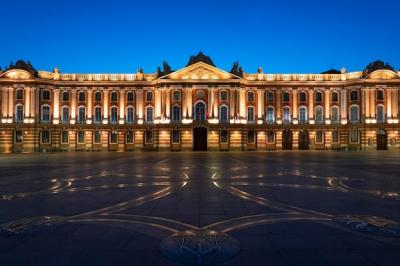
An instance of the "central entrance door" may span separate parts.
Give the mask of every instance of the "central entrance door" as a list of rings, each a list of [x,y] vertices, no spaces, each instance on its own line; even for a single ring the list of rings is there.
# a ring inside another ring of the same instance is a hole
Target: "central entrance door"
[[[308,150],[309,148],[309,135],[307,130],[301,130],[299,133],[299,150]]]
[[[207,128],[203,127],[197,127],[193,129],[193,150],[196,151],[207,151]]]
[[[381,129],[380,129],[377,134],[377,150],[386,150],[387,148],[387,135],[385,130]]]

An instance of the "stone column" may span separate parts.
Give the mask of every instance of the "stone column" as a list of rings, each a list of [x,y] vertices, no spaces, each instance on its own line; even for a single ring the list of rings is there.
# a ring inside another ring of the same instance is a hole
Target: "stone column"
[[[242,119],[246,119],[246,90],[245,88],[241,88],[240,93],[240,117],[241,121]]]
[[[213,91],[214,94],[213,99],[214,102],[213,107],[213,117],[217,119],[218,119],[219,115],[219,107],[218,109],[219,95],[218,97],[219,90],[215,88]]]
[[[59,106],[60,98],[60,90],[58,88],[54,88],[53,91],[53,124],[59,124],[59,118],[60,104]]]
[[[372,89],[371,87],[370,94],[370,117],[374,119],[376,119],[376,103],[375,101],[376,97],[375,93],[376,89],[373,87]]]
[[[309,103],[308,112],[309,120],[310,124],[311,124],[315,122],[314,117],[314,91],[311,89],[310,88],[308,92],[309,94],[309,98],[308,96]]]
[[[92,123],[93,111],[93,92],[92,88],[91,88],[87,90],[88,103],[87,112],[87,124],[91,124]]]
[[[185,119],[188,117],[187,106],[187,89],[186,87],[182,87],[182,118]]]
[[[109,102],[108,97],[109,99],[109,93],[108,89],[105,89],[103,92],[103,124],[108,124],[109,110]]]
[[[31,121],[34,122],[34,119],[36,116],[35,112],[36,108],[35,110],[36,104],[36,97],[35,97],[37,89],[35,87],[31,87],[30,92],[31,96],[30,94],[30,102],[31,100],[30,106],[31,110],[30,108],[30,113]]]
[[[292,105],[293,122],[294,124],[298,123],[298,91],[296,90],[292,90],[292,100],[293,106]]]
[[[193,106],[192,95],[192,88],[188,88],[187,93],[187,105],[188,115],[189,119],[192,119],[193,118],[192,113],[193,109],[192,104]]]
[[[71,92],[71,120],[71,124],[75,124],[76,122],[76,110],[77,106],[76,101],[77,95],[76,88],[73,88]]]
[[[6,121],[3,119],[7,119],[8,115],[8,89],[4,87],[1,88],[2,92],[2,110],[1,108],[2,114],[2,118],[1,122],[4,123],[3,121]]]
[[[208,115],[209,117],[207,118],[212,118],[214,116],[213,113],[213,103],[214,101],[213,96],[213,92],[214,88],[208,88],[208,103],[207,107],[208,111]]]
[[[370,93],[369,88],[365,88],[366,92],[365,95],[365,99],[362,100],[365,101],[365,116],[366,118],[370,118]]]
[[[324,110],[325,116],[325,120],[327,124],[330,124],[331,120],[330,118],[331,116],[330,99],[330,91],[329,89],[325,89],[324,93],[325,97],[324,101],[325,105],[325,112]]]
[[[282,111],[281,104],[282,100],[281,91],[279,88],[276,92],[276,113],[275,111],[276,119],[277,123],[281,123],[282,121],[282,115],[281,117]]]
[[[392,118],[392,90],[393,89],[390,88],[386,89],[387,93],[386,101],[387,111],[387,117],[388,119]]]
[[[170,99],[171,95],[171,91],[168,87],[165,92],[166,95],[165,100],[165,116],[167,120],[168,123],[170,120],[170,115],[171,109],[170,105],[171,100]]]
[[[143,124],[143,90],[141,89],[136,91],[136,111],[138,119],[137,118],[138,124]]]
[[[119,124],[124,124],[125,122],[125,91],[122,89],[121,88],[119,95]]]
[[[260,89],[258,89],[257,92],[257,97],[258,109],[257,111],[258,123],[261,124],[263,123],[264,119],[263,120],[264,114],[264,90]]]
[[[346,124],[347,122],[347,91],[346,89],[342,89],[341,92],[341,122],[342,124]]]
[[[11,86],[8,90],[8,115],[9,119],[13,119],[14,115],[14,88],[12,87]]]
[[[398,103],[399,101],[398,94],[399,96],[398,89],[393,89],[392,92],[392,114],[393,118],[398,118]]]
[[[234,119],[235,113],[235,88],[233,88],[231,87],[229,91],[229,105],[230,115],[230,119]]]

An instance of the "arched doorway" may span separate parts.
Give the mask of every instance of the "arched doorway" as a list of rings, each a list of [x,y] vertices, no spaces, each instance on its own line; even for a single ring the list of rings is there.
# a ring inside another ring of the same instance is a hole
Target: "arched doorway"
[[[307,130],[300,130],[298,139],[299,143],[299,150],[308,150],[309,148],[309,135]]]
[[[207,128],[203,127],[197,127],[193,129],[193,150],[196,151],[207,151]]]
[[[385,130],[383,129],[379,129],[377,133],[377,150],[386,150],[387,148],[387,135]]]
[[[195,106],[195,120],[198,121],[205,121],[206,117],[206,107],[204,103],[202,102],[198,102]]]
[[[285,150],[291,150],[292,148],[292,134],[291,130],[287,130],[289,129],[282,131],[282,149]]]

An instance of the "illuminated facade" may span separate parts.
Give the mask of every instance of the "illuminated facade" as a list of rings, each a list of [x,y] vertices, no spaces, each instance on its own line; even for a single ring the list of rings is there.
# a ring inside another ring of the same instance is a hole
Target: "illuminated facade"
[[[55,68],[53,72],[37,71],[28,63],[20,61],[0,73],[0,152],[64,151],[82,150],[86,151],[109,150],[116,151],[167,150],[264,150],[297,149],[400,149],[399,122],[399,105],[400,72],[395,71],[390,65],[377,61],[369,65],[362,72],[330,71],[319,74],[267,74],[260,67],[255,75],[246,73],[235,62],[230,73],[216,68],[210,58],[200,53],[191,57],[187,66],[177,71],[172,71],[167,63],[155,73],[145,74],[140,68],[136,74],[62,74]]]

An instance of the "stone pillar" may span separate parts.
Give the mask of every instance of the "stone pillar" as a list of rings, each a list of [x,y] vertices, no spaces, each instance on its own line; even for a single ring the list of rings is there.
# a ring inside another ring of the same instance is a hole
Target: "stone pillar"
[[[398,95],[399,97],[399,93],[398,89],[393,89],[392,92],[392,114],[393,118],[398,118],[398,104],[399,100]]]
[[[297,90],[292,90],[292,100],[293,106],[292,105],[293,122],[294,124],[298,123],[298,94]]]
[[[35,110],[36,104],[36,93],[37,89],[35,87],[31,87],[30,92],[31,96],[30,94],[30,102],[31,100],[30,106],[31,110],[30,108],[30,113],[31,121],[33,122],[35,117],[36,117],[35,111],[36,109]]]
[[[370,92],[368,88],[364,88],[366,89],[365,97],[366,98],[362,100],[365,101],[365,116],[366,118],[370,118]]]
[[[77,106],[76,102],[77,94],[75,87],[71,92],[71,119],[70,123],[73,124],[77,123],[76,122],[76,110]]]
[[[281,105],[282,99],[281,91],[279,88],[276,92],[276,113],[275,111],[276,119],[277,123],[281,123],[282,121],[282,109]]]
[[[15,88],[11,87],[8,90],[8,115],[9,119],[12,119],[14,116],[14,89]]]
[[[231,87],[229,91],[229,107],[230,115],[229,113],[230,119],[234,119],[235,115],[235,88],[233,88]]]
[[[53,124],[59,124],[59,118],[60,104],[59,106],[60,98],[60,90],[58,88],[54,88],[53,91]]]
[[[325,95],[324,104],[325,102],[325,112],[324,110],[325,116],[325,120],[327,124],[330,124],[331,120],[330,118],[331,116],[330,99],[330,91],[329,89],[325,89],[324,93]]]
[[[138,119],[137,118],[138,124],[143,124],[143,90],[137,90],[136,93],[136,111]]]
[[[218,93],[219,93],[218,89],[214,89],[213,92],[213,117],[218,119],[219,115],[218,112],[219,114],[218,109],[219,111],[218,104],[219,100]]]
[[[207,118],[212,118],[214,116],[213,113],[213,102],[214,104],[213,92],[214,88],[208,88],[208,105],[207,107],[208,111],[208,115],[209,117]]]
[[[182,117],[183,119],[187,119],[188,118],[187,105],[187,89],[186,87],[182,87]]]
[[[187,93],[187,105],[188,115],[189,119],[192,119],[193,118],[192,113],[193,109],[192,104],[193,106],[192,95],[192,88],[188,88]]]
[[[246,90],[245,88],[241,88],[240,93],[240,111],[240,119],[246,119]]]
[[[344,88],[341,92],[341,122],[342,124],[346,124],[347,122],[347,90],[345,89]]]
[[[1,108],[2,114],[2,118],[1,122],[4,123],[5,120],[3,119],[7,119],[8,115],[8,89],[4,87],[1,88],[2,92],[2,110]]]
[[[314,123],[315,119],[314,121],[314,91],[311,89],[309,89],[308,94],[309,92],[309,96],[308,98],[309,102],[308,113],[310,123]]]
[[[171,109],[170,105],[171,100],[170,99],[171,95],[171,91],[168,87],[165,92],[166,95],[165,100],[165,116],[167,120],[168,123],[170,120],[170,115]]]
[[[392,90],[393,89],[390,88],[386,89],[387,93],[386,101],[387,111],[387,117],[388,119],[392,118]]]
[[[121,88],[119,95],[119,124],[124,124],[125,122],[125,91],[122,89]]]
[[[261,124],[263,123],[264,119],[263,120],[264,114],[264,91],[262,89],[258,89],[257,92],[257,102],[258,106],[257,111],[258,123]]]
[[[93,112],[93,91],[91,88],[87,90],[88,103],[87,106],[87,119],[86,123],[89,124],[93,123],[92,122]]]
[[[371,87],[370,94],[370,114],[371,118],[376,118],[376,104],[375,100],[376,98],[375,92],[377,90],[373,87],[372,89]]]
[[[25,87],[24,94],[24,109],[25,109],[24,113],[24,117],[27,123],[28,122],[29,124],[30,120],[30,89],[29,87]]]
[[[103,92],[103,124],[108,124],[109,110],[109,102],[108,97],[109,99],[109,93],[108,89],[105,89]]]

